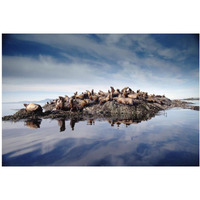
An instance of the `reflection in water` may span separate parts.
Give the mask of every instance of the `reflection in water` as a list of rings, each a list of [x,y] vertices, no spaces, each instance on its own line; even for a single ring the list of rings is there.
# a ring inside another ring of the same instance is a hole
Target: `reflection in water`
[[[58,119],[58,124],[60,127],[60,132],[61,132],[65,131],[66,127],[65,129],[65,119],[60,119],[59,121]]]
[[[94,119],[91,119],[87,120],[87,125],[95,125],[95,120]]]
[[[42,120],[40,119],[35,119],[33,120],[26,120],[25,122],[25,126],[29,127],[27,128],[35,129],[40,128],[40,125]]]
[[[154,115],[147,114],[147,115],[133,118],[129,116],[124,115],[116,117],[104,118],[103,119],[103,120],[108,122],[113,128],[115,124],[118,128],[119,128],[121,124],[123,124],[127,127],[131,125],[132,124],[137,124],[143,122],[141,121],[146,121],[151,119],[152,118],[156,116]],[[87,121],[87,125],[95,125],[95,119],[91,118],[89,119],[85,119],[71,118],[70,121],[70,125],[73,132],[74,130],[76,122],[77,123],[81,121]],[[40,128],[40,125],[42,120],[40,119],[35,119],[33,120],[29,120],[25,121],[25,125],[30,128]],[[56,121],[58,121],[58,125],[60,128],[60,132],[62,132],[66,130],[65,123],[65,119],[60,119]],[[160,115],[167,116],[165,112],[160,112],[159,116]]]
[[[32,129],[24,128],[24,122],[10,123],[12,122],[3,122],[2,139],[2,166],[25,166],[29,165],[34,166],[88,166],[199,166],[199,139],[198,112],[185,109],[173,109],[167,111],[167,117],[163,113],[147,121],[139,119],[131,119],[126,117],[119,119],[112,118],[108,119],[93,119],[79,120],[76,118],[68,120],[64,119],[54,120],[50,120],[44,119],[41,126],[34,122],[26,121],[25,124],[29,127],[40,127],[40,129]],[[66,134],[55,134],[64,130]]]
[[[73,119],[70,120],[70,124],[72,131],[74,131],[75,123],[79,121],[78,120],[73,118]]]

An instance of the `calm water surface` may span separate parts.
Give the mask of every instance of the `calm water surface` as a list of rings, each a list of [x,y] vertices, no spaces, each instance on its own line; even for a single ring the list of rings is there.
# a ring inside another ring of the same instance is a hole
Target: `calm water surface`
[[[164,112],[163,111],[153,118],[147,121],[142,121],[140,124],[130,120],[113,121],[109,120],[93,120],[81,121],[71,120],[67,121],[63,120],[46,120],[31,122],[19,121],[21,122],[2,122],[2,165],[5,166],[199,166],[199,112],[192,110],[175,108]]]

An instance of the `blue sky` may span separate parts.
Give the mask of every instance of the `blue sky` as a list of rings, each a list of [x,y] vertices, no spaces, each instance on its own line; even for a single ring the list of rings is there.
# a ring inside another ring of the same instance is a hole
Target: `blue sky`
[[[191,34],[23,34],[3,34],[2,39],[2,96],[3,102],[8,102],[26,100],[39,100],[49,98],[56,98],[60,95],[71,94],[76,91],[81,92],[85,91],[86,89],[103,90],[107,91],[111,85],[117,88],[122,88],[128,86],[135,90],[140,89],[151,94],[164,94],[170,98],[199,97],[199,35]]]

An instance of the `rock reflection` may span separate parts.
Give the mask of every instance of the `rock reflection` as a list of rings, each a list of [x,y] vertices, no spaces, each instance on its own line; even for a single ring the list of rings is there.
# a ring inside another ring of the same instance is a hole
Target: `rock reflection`
[[[66,130],[66,128],[65,121],[69,121],[72,131],[74,131],[75,127],[75,124],[79,122],[80,121],[86,121],[87,123],[87,125],[95,125],[95,120],[100,120],[107,121],[113,128],[115,125],[119,128],[121,124],[123,124],[127,127],[133,124],[137,124],[143,122],[141,121],[146,121],[151,119],[152,118],[156,116],[154,115],[146,114],[148,115],[138,116],[134,116],[134,118],[130,116],[124,115],[117,116],[113,117],[95,118],[82,118],[60,119],[56,121],[58,121],[58,125],[60,128],[60,132],[62,132]],[[33,129],[40,128],[40,125],[42,120],[40,119],[37,119],[33,120],[29,120],[25,121],[25,126],[26,126]],[[162,116],[162,113],[158,114],[160,115],[161,114]]]
[[[121,123],[122,124],[126,125],[126,127],[130,126],[132,124],[137,124],[141,122],[141,121],[134,120],[130,119],[126,119],[122,120],[106,120],[112,125],[110,126],[114,126],[116,123],[117,127],[120,127]]]
[[[199,121],[198,112],[189,110],[169,110],[167,118],[163,116],[167,113],[159,112],[157,117],[147,123],[139,123],[143,121],[139,117],[132,119],[125,116],[121,117],[97,118],[93,118],[90,116],[84,118],[73,117],[73,119],[60,118],[56,120],[44,120],[41,129],[37,129],[33,131],[28,130],[22,126],[25,124],[30,127],[35,127],[35,123],[32,121],[13,123],[3,123],[2,146],[2,165],[5,166],[61,166],[199,166],[199,128],[198,123]],[[64,131],[62,134],[58,131]]]
[[[25,122],[25,126],[26,126],[31,129],[35,129],[40,128],[40,125],[42,120],[40,119],[36,119],[34,120],[26,120]]]

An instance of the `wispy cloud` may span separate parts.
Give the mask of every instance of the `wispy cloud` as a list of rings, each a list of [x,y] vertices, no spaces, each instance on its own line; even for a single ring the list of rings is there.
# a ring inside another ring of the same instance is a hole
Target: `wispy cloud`
[[[12,91],[17,89],[20,91],[30,90],[51,91],[62,91],[64,86],[69,91],[73,89],[77,90],[81,90],[85,87],[92,87],[96,89],[107,89],[111,85],[118,87],[123,87],[127,85],[131,86],[135,89],[141,88],[159,92],[170,91],[173,87],[175,93],[185,87],[187,87],[188,82],[194,82],[189,87],[198,87],[198,51],[197,44],[192,40],[187,40],[180,36],[182,42],[178,42],[179,37],[168,45],[169,37],[167,35],[168,41],[153,35],[145,35],[137,34],[131,35],[114,34],[110,35],[106,34],[100,35],[61,35],[39,34],[31,35],[12,35],[13,38],[22,44],[29,42],[33,43],[38,46],[38,50],[34,56],[31,54],[21,53],[16,49],[15,55],[9,55],[9,52],[3,52],[3,91]],[[54,49],[55,55],[40,52],[40,45],[45,45],[45,49]],[[161,34],[161,38],[165,37]],[[170,37],[173,39],[173,35]]]

